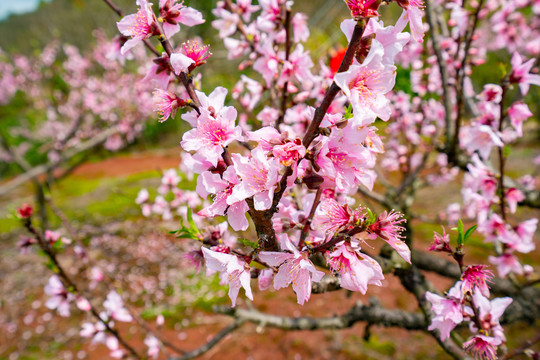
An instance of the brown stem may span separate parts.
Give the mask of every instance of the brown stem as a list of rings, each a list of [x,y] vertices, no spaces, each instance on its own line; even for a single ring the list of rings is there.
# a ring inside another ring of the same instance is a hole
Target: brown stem
[[[501,359],[506,360],[507,360],[512,358],[518,355],[524,354],[526,350],[536,343],[540,341],[540,332],[538,333],[537,333],[535,337],[531,339],[526,341],[521,345],[507,354]]]
[[[426,10],[427,18],[431,31],[431,42],[436,56],[440,74],[441,75],[443,104],[445,109],[445,121],[446,143],[447,152],[450,148],[452,116],[452,104],[450,94],[449,75],[446,63],[443,56],[443,52],[440,43],[440,30],[436,25],[436,12],[435,5],[433,0],[426,1]],[[448,156],[452,159],[454,156]]]
[[[285,61],[289,61],[291,46],[291,11],[287,8],[286,12],[284,25],[286,34],[285,51]],[[275,126],[277,128],[279,128],[279,125],[283,122],[287,106],[288,94],[288,87],[289,81],[286,81],[283,86],[283,88],[281,100],[281,104],[280,115],[277,120]]]
[[[240,14],[238,14],[237,9],[233,5],[231,0],[225,0],[226,7],[230,10],[230,12],[235,14],[238,15],[239,20],[237,24],[236,23],[238,32],[240,32],[244,38],[244,40],[248,42],[252,50],[256,52],[255,45],[253,41],[250,37],[245,28],[242,18]]]
[[[500,196],[500,210],[502,219],[506,222],[506,205],[505,188],[504,181],[505,163],[506,159],[504,153],[504,146],[498,148],[499,168],[499,179],[498,177]],[[508,85],[506,79],[504,79],[502,85],[502,90],[500,106],[499,119],[499,133],[502,133],[503,127],[503,122],[505,113],[504,109],[505,103],[505,97],[507,90]]]
[[[457,105],[456,126],[452,141],[450,153],[455,155],[459,139],[459,134],[463,116],[465,95],[463,92],[466,73],[465,72],[465,67],[466,67],[470,49],[478,23],[480,10],[481,10],[484,2],[484,0],[480,0],[473,16],[473,25],[466,31],[465,38],[464,54],[460,66],[457,70],[457,79],[458,89],[456,89],[457,97]]]
[[[306,238],[309,233],[310,227],[317,207],[320,201],[320,200],[322,193],[322,189],[319,187],[317,190],[314,201],[313,203],[309,214],[305,221],[300,238],[299,243],[299,248],[303,248],[304,244]]]
[[[331,104],[338,93],[340,89],[334,81],[327,91],[320,106],[315,111],[314,117],[303,139],[303,145],[307,148],[318,135],[320,125]],[[338,72],[344,72],[348,70],[352,62],[357,49],[359,47],[366,23],[366,19],[362,18],[357,23],[354,29],[349,46],[339,67]]]
[[[192,79],[186,75],[186,73],[182,72],[178,75],[175,74],[177,78],[181,81],[193,102],[196,107],[196,112],[200,113],[198,108],[202,105],[201,104],[195,91],[194,85]],[[159,22],[157,22],[159,30],[161,35],[157,36],[164,49],[170,58],[174,51],[171,44],[164,34],[163,30]]]

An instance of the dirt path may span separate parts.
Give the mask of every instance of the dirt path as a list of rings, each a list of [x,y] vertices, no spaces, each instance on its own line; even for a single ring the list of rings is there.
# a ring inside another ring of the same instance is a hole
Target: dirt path
[[[74,171],[73,175],[88,178],[115,177],[125,176],[152,170],[173,168],[177,168],[180,161],[179,149],[168,149],[159,152],[151,153],[146,152],[142,153],[136,153],[128,155],[122,155],[113,157],[97,162],[92,162],[83,164]]]

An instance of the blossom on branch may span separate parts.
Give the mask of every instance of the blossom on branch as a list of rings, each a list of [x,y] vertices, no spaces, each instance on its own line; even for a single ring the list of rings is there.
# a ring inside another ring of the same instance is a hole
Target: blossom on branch
[[[365,295],[367,289],[367,285],[373,285],[382,286],[381,280],[385,280],[381,267],[375,260],[359,251],[352,248],[351,244],[344,242],[337,245],[336,250],[329,254],[328,264],[333,271],[339,272],[341,281],[341,287],[353,291],[358,291]]]
[[[160,16],[159,20],[163,23],[162,27],[166,37],[170,38],[180,30],[180,23],[187,26],[192,26],[204,23],[205,21],[201,13],[197,10],[183,5],[183,1],[173,0],[160,0],[159,4],[160,10]]]
[[[317,270],[308,258],[308,253],[298,251],[288,238],[287,234],[283,234],[280,238],[281,245],[283,250],[287,250],[290,252],[268,252],[264,251],[259,254],[259,258],[270,266],[279,266],[278,271],[274,278],[274,289],[278,289],[286,287],[292,283],[292,287],[296,294],[298,304],[302,305],[309,300],[311,293],[312,281],[319,282],[325,274],[321,271]]]
[[[137,4],[139,8],[136,14],[131,14],[124,17],[117,23],[118,30],[125,36],[132,38],[125,42],[121,49],[121,54],[124,54],[139,43],[148,38],[159,33],[151,5],[153,5],[146,0],[137,0]]]
[[[229,290],[228,294],[232,302],[232,306],[235,307],[240,287],[244,288],[247,297],[251,300],[253,299],[250,282],[251,277],[249,264],[235,255],[218,252],[203,247],[202,249],[204,257],[206,261],[207,268],[211,270],[220,272],[221,278],[224,283],[229,285]]]

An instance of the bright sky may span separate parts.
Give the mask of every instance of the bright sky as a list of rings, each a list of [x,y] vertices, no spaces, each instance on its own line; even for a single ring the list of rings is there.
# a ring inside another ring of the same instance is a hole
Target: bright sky
[[[37,8],[41,0],[0,0],[0,22],[6,18],[11,14],[19,14],[27,12],[31,12]],[[51,1],[47,0],[45,1]]]

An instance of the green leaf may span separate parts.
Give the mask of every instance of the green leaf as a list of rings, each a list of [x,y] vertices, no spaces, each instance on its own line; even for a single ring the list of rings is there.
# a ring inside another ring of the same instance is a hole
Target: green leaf
[[[458,225],[457,229],[458,233],[458,238],[457,240],[458,246],[462,246],[464,243],[464,225],[461,219],[458,220]]]
[[[258,243],[256,242],[251,241],[247,239],[238,239],[236,240],[242,244],[242,245],[253,248],[254,249],[258,249],[259,247]]]
[[[181,228],[179,230],[171,231],[170,230],[170,234],[174,234],[178,238],[187,239],[200,240],[200,232],[197,227],[192,217],[191,209],[188,208],[187,216],[188,222],[190,227],[188,228],[183,224],[183,220],[181,218],[180,224]]]
[[[366,208],[366,210],[368,214],[368,224],[370,225],[374,223],[376,219],[376,215],[368,208]]]
[[[352,105],[349,104],[345,110],[344,120],[345,119],[347,120],[352,118],[353,116],[353,114]]]
[[[200,233],[194,221],[192,216],[192,212],[190,208],[188,208],[187,212],[187,216],[188,222],[190,226],[190,229],[197,234],[199,234]]]
[[[475,225],[474,225],[466,231],[464,235],[463,242],[464,243],[469,239],[477,228],[479,226]]]

